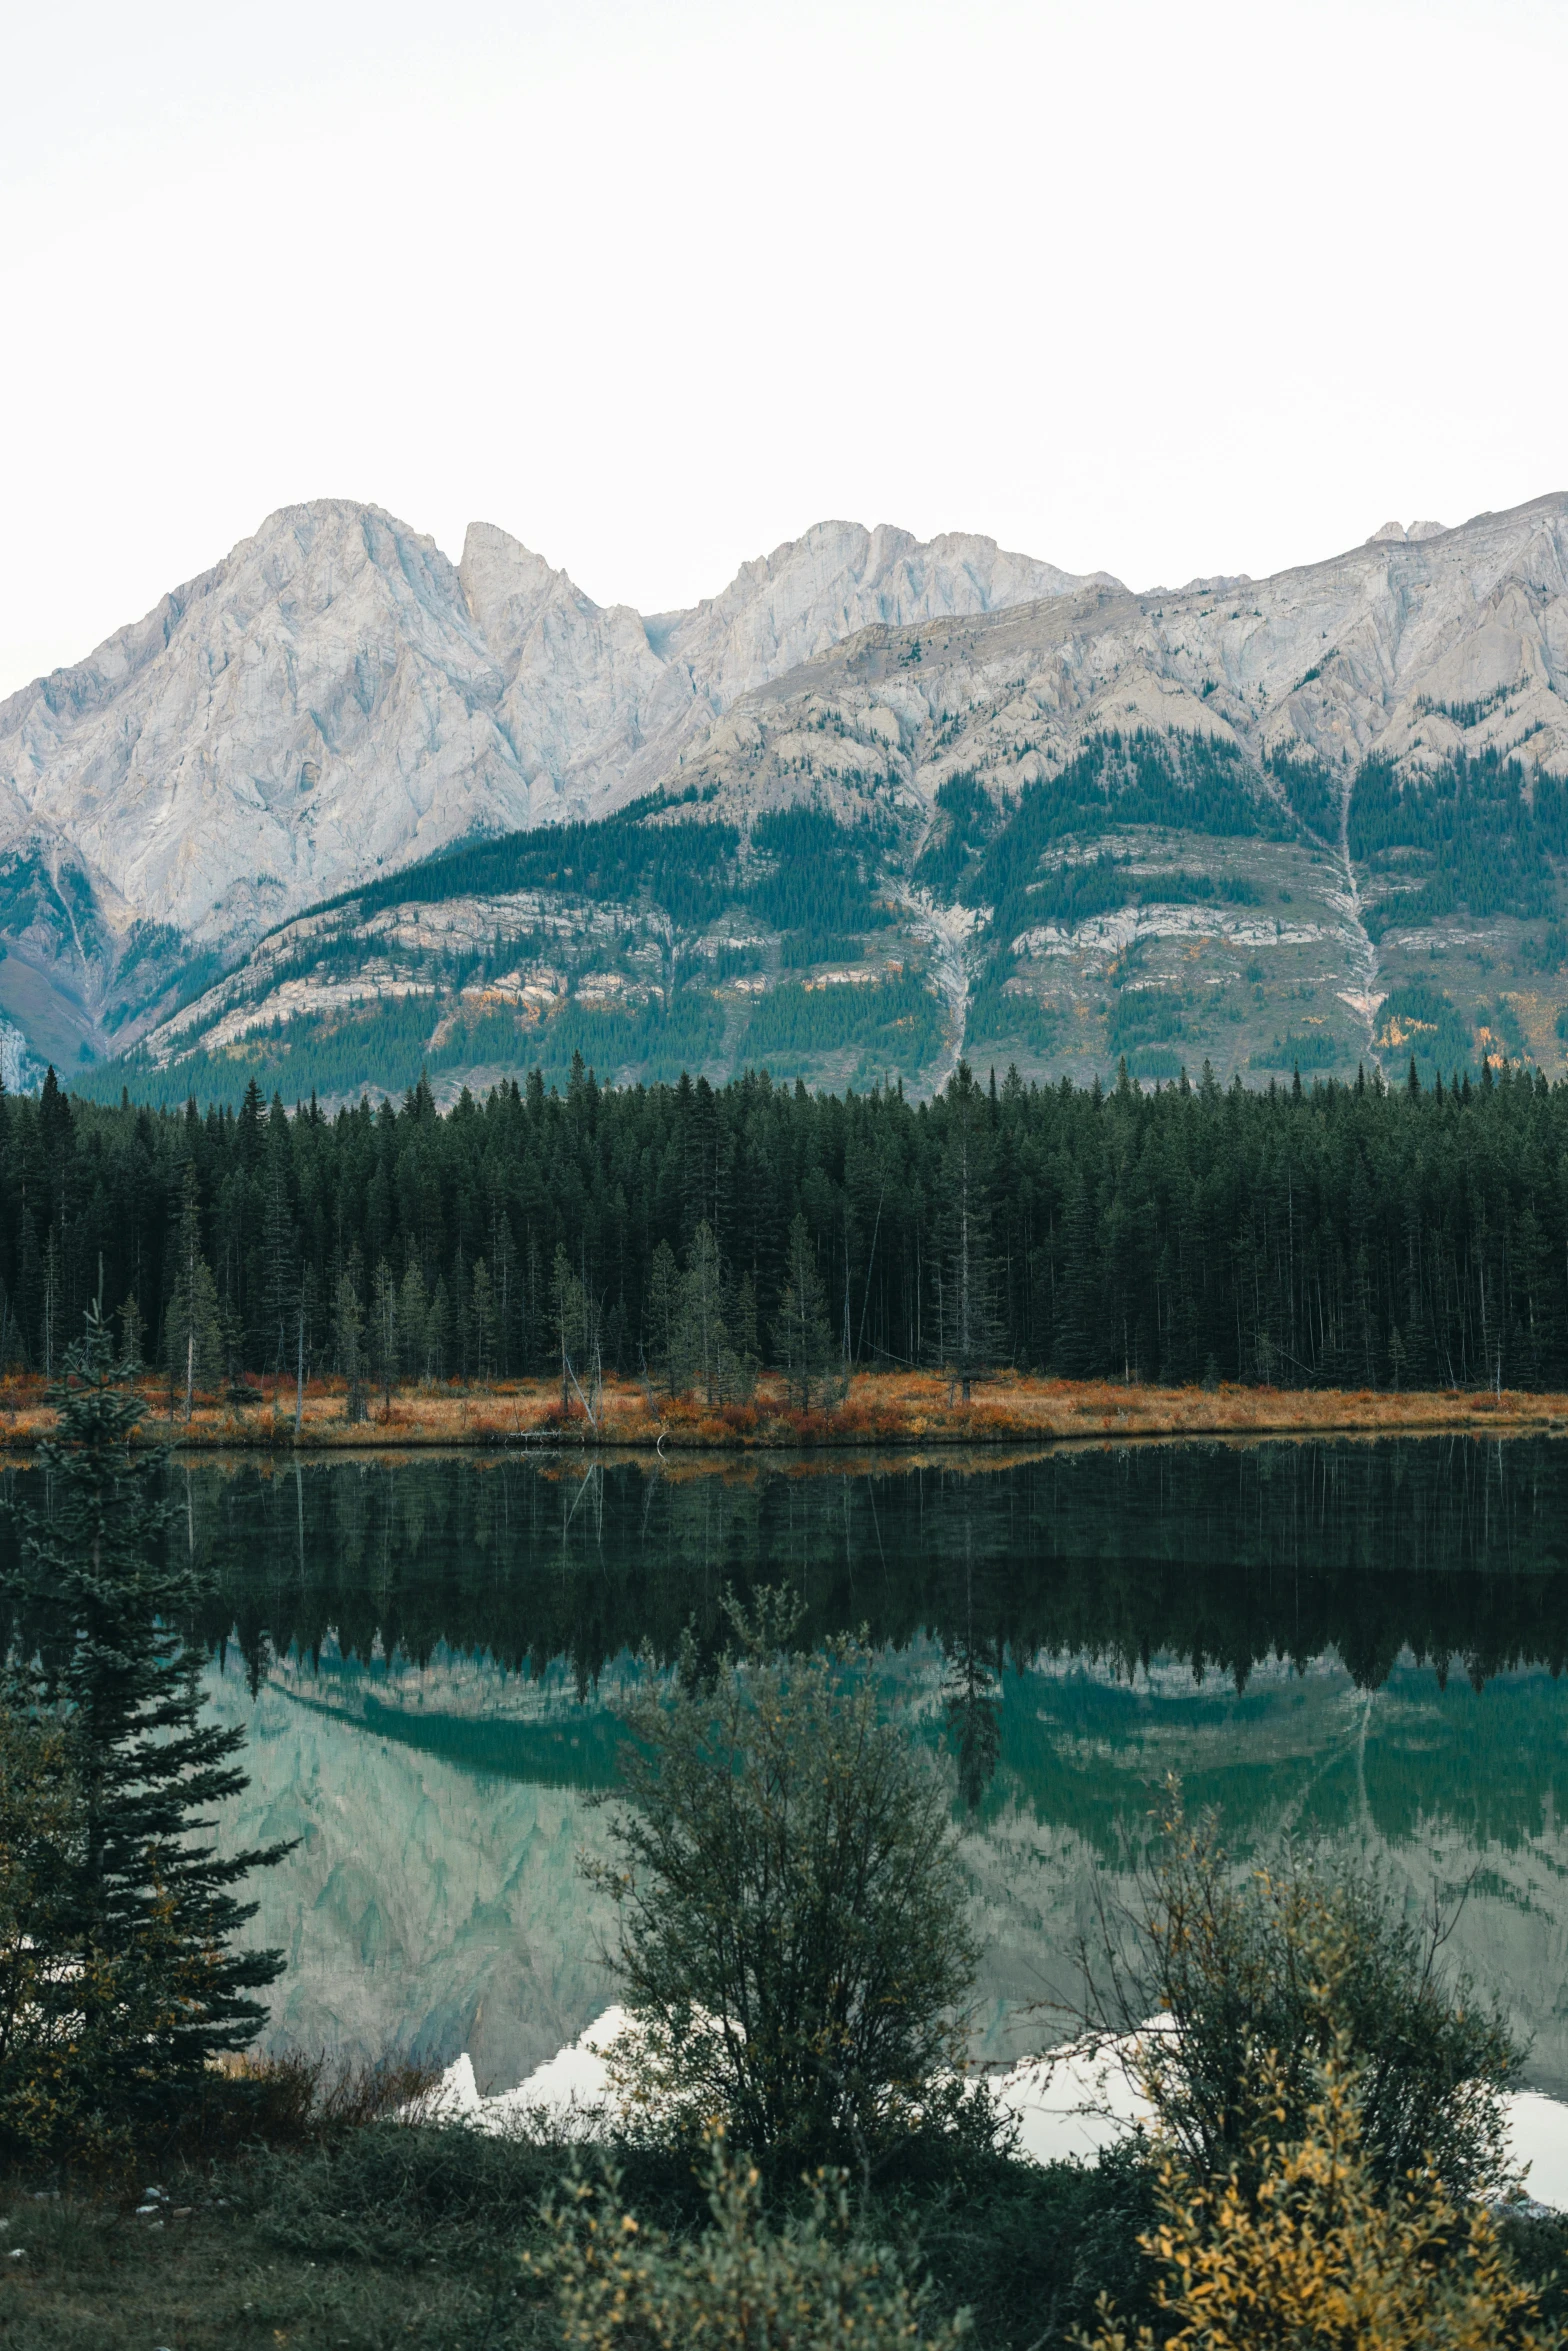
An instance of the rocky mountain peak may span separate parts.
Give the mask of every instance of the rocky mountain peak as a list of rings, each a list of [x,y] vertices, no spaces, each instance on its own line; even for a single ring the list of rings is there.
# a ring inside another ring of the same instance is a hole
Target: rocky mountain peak
[[[1388,542],[1401,544],[1421,542],[1444,534],[1448,526],[1431,519],[1412,521],[1408,528],[1395,519],[1384,522],[1371,536],[1366,543],[1372,545]]]
[[[1223,574],[1135,597],[1104,574],[1077,576],[971,533],[920,540],[898,527],[829,519],[742,566],[714,598],[657,616],[596,602],[548,560],[491,522],[471,525],[459,564],[386,510],[339,498],[291,505],[88,657],[0,703],[0,1008],[50,1057],[131,1041],[199,952],[227,962],[305,907],[472,837],[604,814],[651,789],[741,823],[805,797],[852,818],[869,798],[919,835],[945,783],[963,778],[1010,807],[1024,786],[1060,775],[1085,745],[1115,736],[1186,737],[1217,745],[1276,797],[1304,760],[1338,792],[1373,748],[1412,774],[1460,755],[1496,754],[1530,778],[1568,771],[1568,497],[1554,496],[1444,532],[1432,521],[1389,522],[1361,548],[1263,580]]]
[[[649,622],[628,606],[600,607],[562,571],[493,523],[472,524],[459,563],[383,508],[337,497],[281,507],[211,570],[177,588],[88,656],[0,703],[0,854],[75,870],[110,933],[142,918],[227,953],[308,902],[470,835],[599,813],[660,782],[729,703],[876,620],[899,626],[940,615],[975,614],[1072,590],[1074,575],[960,534],[922,544],[906,531],[830,520],[741,568],[720,596]]]

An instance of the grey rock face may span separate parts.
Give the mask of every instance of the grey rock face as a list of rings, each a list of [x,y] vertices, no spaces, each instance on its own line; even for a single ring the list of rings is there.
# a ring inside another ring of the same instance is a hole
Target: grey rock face
[[[86,862],[109,905],[208,943],[244,941],[313,899],[471,835],[599,812],[656,780],[687,740],[732,699],[876,618],[898,625],[1066,592],[1076,579],[978,538],[943,538],[925,548],[904,533],[828,523],[744,569],[718,599],[648,623],[627,607],[597,608],[568,578],[492,525],[474,525],[458,569],[428,540],[378,508],[322,499],[278,512],[213,570],[175,591],[77,667],[52,674],[0,705],[0,847],[28,828],[45,828]]]
[[[1139,729],[1214,737],[1256,763],[1307,757],[1346,779],[1373,748],[1415,768],[1489,750],[1517,760],[1524,775],[1568,773],[1568,495],[1558,495],[1418,541],[1400,529],[1329,561],[1251,582],[1231,579],[1136,596],[1104,587],[931,630],[913,662],[907,634],[867,631],[739,700],[711,729],[684,772],[733,816],[799,793],[802,779],[848,816],[868,793],[896,805],[927,806],[948,776],[967,772],[1001,795],[1055,774],[1089,737]]]
[[[476,835],[601,814],[650,789],[696,790],[742,825],[768,807],[808,795],[848,816],[875,798],[916,836],[946,778],[967,771],[1001,796],[1054,774],[1096,733],[1147,731],[1212,735],[1244,754],[1259,776],[1303,756],[1347,782],[1374,747],[1408,769],[1483,750],[1517,759],[1525,778],[1568,771],[1568,495],[1459,525],[1389,523],[1361,548],[1260,581],[1227,574],[1134,596],[1104,574],[1085,579],[961,534],[922,543],[903,531],[827,521],[742,568],[722,593],[686,611],[649,616],[595,604],[563,573],[492,524],[471,526],[459,565],[383,510],[331,499],[290,508],[91,656],[0,703],[0,926],[12,958],[0,971],[0,1010],[56,1061],[127,1045],[192,989],[192,955],[216,971],[304,907]]]

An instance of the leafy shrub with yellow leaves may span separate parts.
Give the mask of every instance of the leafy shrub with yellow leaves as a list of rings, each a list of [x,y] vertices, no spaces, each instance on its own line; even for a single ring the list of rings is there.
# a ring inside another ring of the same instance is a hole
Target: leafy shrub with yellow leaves
[[[1124,2332],[1103,2300],[1097,2334],[1074,2338],[1087,2351],[1272,2351],[1530,2351],[1548,2341],[1536,2328],[1538,2298],[1514,2276],[1489,2210],[1455,2205],[1430,2165],[1417,2166],[1393,2191],[1378,2181],[1367,2155],[1357,2077],[1343,2042],[1325,2064],[1301,2137],[1284,2131],[1292,2085],[1272,2052],[1260,2062],[1256,2122],[1241,2169],[1220,2180],[1198,2172],[1178,2153],[1168,2150],[1160,2168],[1160,2221],[1138,2241],[1160,2270],[1153,2299],[1169,2330]]]
[[[770,2228],[762,2212],[760,2175],[754,2164],[730,2158],[722,2133],[710,2133],[707,2183],[712,2225],[701,2237],[679,2240],[638,2223],[621,2205],[615,2173],[599,2184],[574,2180],[567,2203],[546,2207],[553,2246],[522,2257],[526,2275],[554,2290],[563,2343],[575,2351],[949,2351],[972,2338],[966,2313],[942,2320],[929,2316],[925,2287],[910,2284],[894,2254],[855,2235],[851,2225],[845,2173],[824,2171],[815,2176],[809,2214]]]

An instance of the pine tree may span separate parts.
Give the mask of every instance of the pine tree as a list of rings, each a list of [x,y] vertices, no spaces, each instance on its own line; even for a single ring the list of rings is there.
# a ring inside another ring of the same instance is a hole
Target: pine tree
[[[352,1423],[364,1420],[366,1411],[363,1383],[365,1370],[364,1311],[354,1270],[350,1266],[340,1274],[333,1300],[333,1334],[339,1372],[347,1381],[346,1417]]]
[[[649,1330],[655,1367],[662,1369],[668,1392],[676,1393],[677,1328],[679,1311],[680,1279],[676,1258],[668,1242],[661,1240],[656,1246],[650,1263],[647,1292]]]
[[[813,1390],[824,1377],[834,1350],[825,1308],[825,1295],[805,1219],[798,1214],[791,1224],[787,1248],[785,1274],[774,1334],[774,1346],[792,1397],[802,1411],[810,1411]]]
[[[982,1127],[983,1099],[967,1065],[961,1062],[945,1097],[954,1114],[945,1170],[948,1225],[944,1309],[944,1365],[951,1382],[960,1385],[964,1403],[971,1401],[973,1380],[989,1369],[995,1355],[997,1335],[984,1178],[985,1144]]]
[[[265,1251],[263,1361],[270,1355],[275,1371],[282,1371],[289,1350],[297,1291],[297,1239],[290,1209],[288,1180],[291,1154],[287,1121],[280,1103],[275,1101],[267,1129],[265,1178],[264,1247]]]
[[[481,1385],[488,1385],[494,1373],[497,1347],[497,1314],[494,1288],[486,1261],[481,1257],[475,1262],[472,1285],[472,1317],[476,1372]]]
[[[595,1409],[584,1389],[585,1380],[596,1391],[597,1316],[583,1284],[573,1270],[563,1245],[556,1246],[551,1282],[552,1312],[560,1359],[562,1412],[568,1411],[570,1394],[574,1389],[592,1419]]]
[[[45,1374],[50,1378],[54,1378],[61,1309],[60,1257],[56,1227],[51,1223],[46,1238],[43,1280],[42,1351]]]
[[[206,1837],[212,1809],[248,1784],[235,1762],[245,1734],[201,1724],[200,1658],[177,1630],[202,1596],[197,1572],[170,1556],[160,1456],[132,1452],[128,1438],[142,1411],[95,1306],[53,1392],[58,1432],[39,1449],[50,1487],[47,1511],[23,1515],[21,1628],[8,1665],[32,1720],[64,1726],[81,1825],[54,1923],[68,1961],[44,1996],[75,2012],[80,2095],[120,2127],[153,2121],[198,2084],[212,2057],[250,2045],[266,2013],[254,1997],[280,1974],[282,1953],[229,1948],[255,1909],[232,1892],[252,1871],[282,1859],[286,1844],[221,1858]]]
[[[430,1302],[426,1323],[426,1356],[430,1376],[437,1382],[446,1378],[451,1340],[451,1316],[444,1278],[438,1277]]]
[[[708,1404],[720,1404],[737,1383],[734,1353],[725,1317],[723,1271],[713,1230],[705,1220],[698,1224],[688,1255],[688,1268],[681,1282],[677,1346],[683,1375],[681,1385],[700,1383]]]
[[[398,1301],[398,1343],[401,1366],[405,1377],[424,1379],[431,1375],[428,1342],[429,1306],[422,1274],[417,1262],[410,1261],[405,1274]]]
[[[134,1291],[128,1294],[119,1311],[121,1328],[121,1360],[131,1374],[140,1373],[144,1367],[145,1323]]]
[[[373,1281],[370,1320],[370,1352],[374,1375],[383,1388],[384,1414],[389,1414],[391,1393],[398,1380],[400,1364],[399,1306],[397,1286],[390,1267],[384,1258],[377,1265]]]
[[[224,1343],[216,1286],[200,1245],[200,1223],[196,1175],[188,1159],[182,1177],[180,1222],[176,1241],[173,1290],[165,1320],[165,1349],[171,1387],[183,1386],[185,1417],[190,1419],[195,1391],[218,1387],[223,1377]]]

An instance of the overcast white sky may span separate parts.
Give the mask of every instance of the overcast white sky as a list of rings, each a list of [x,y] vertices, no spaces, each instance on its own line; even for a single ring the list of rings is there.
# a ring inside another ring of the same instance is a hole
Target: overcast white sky
[[[1356,0],[1354,5],[866,0],[710,7],[705,0],[470,0],[462,10],[395,0],[271,0],[268,6],[11,1],[0,15],[0,693],[87,650],[288,502],[330,493],[382,502],[457,556],[470,517],[493,519],[566,568],[595,598],[660,610],[717,590],[742,561],[828,515],[980,532],[1077,570],[1105,566],[1139,587],[1220,569],[1261,573],[1360,541],[1386,517],[1457,519],[1568,485],[1568,302],[1562,277],[1568,0]]]

